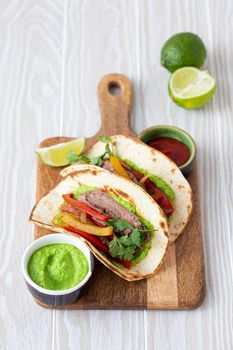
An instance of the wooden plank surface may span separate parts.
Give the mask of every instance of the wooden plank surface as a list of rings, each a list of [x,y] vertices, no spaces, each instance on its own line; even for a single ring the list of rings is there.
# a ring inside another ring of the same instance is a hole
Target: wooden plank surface
[[[233,346],[232,331],[233,327],[232,260],[233,243],[232,236],[232,192],[233,162],[231,156],[233,127],[232,82],[233,68],[232,64],[233,50],[231,35],[233,28],[232,16],[233,4],[231,0],[186,0],[174,1],[146,0],[126,1],[64,0],[46,1],[18,0],[10,1],[2,0],[0,6],[0,43],[1,47],[0,66],[0,101],[1,159],[4,169],[0,181],[0,192],[2,196],[0,203],[0,223],[1,227],[0,244],[0,332],[1,336],[0,349],[88,349],[185,349],[217,349],[231,350]],[[34,201],[35,177],[35,159],[33,151],[42,139],[57,135],[90,136],[96,133],[100,125],[100,118],[96,95],[96,86],[101,76],[112,71],[121,72],[133,79],[136,96],[133,113],[133,125],[136,132],[157,123],[176,124],[191,133],[197,142],[202,220],[206,272],[207,292],[204,304],[194,311],[82,311],[46,310],[39,307],[29,298],[20,273],[20,260],[24,250],[33,239],[33,229],[26,221]],[[218,85],[215,97],[207,107],[198,111],[186,111],[176,106],[169,98],[167,92],[168,73],[159,64],[160,49],[166,39],[174,33],[187,30],[198,33],[203,39],[207,47],[208,57],[205,65],[216,78]]]
[[[204,261],[202,239],[199,194],[198,183],[197,166],[195,166],[192,172],[187,178],[192,188],[194,197],[194,208],[191,219],[184,232],[170,249],[164,265],[155,277],[142,281],[129,283],[114,274],[101,264],[97,263],[93,275],[86,293],[80,300],[73,304],[60,307],[52,307],[38,301],[41,306],[58,309],[150,309],[191,309],[199,306],[203,300],[205,291]],[[51,168],[37,161],[37,185],[36,196],[38,200],[52,189],[62,178],[59,176],[60,168]],[[117,109],[112,111],[111,123],[112,127],[106,125],[107,121],[103,116],[101,129],[113,133],[127,132],[127,125],[129,125],[126,119],[123,129],[119,117],[117,122]],[[40,147],[47,147],[61,142],[70,141],[70,138],[58,137],[45,139],[41,144]],[[35,238],[38,238],[48,233],[48,231],[39,227],[35,227]],[[93,137],[87,140],[87,144],[93,144],[97,138]]]

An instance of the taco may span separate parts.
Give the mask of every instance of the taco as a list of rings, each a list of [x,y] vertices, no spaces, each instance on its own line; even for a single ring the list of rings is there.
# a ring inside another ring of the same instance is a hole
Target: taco
[[[191,187],[175,163],[162,153],[148,146],[137,139],[120,135],[114,135],[109,138],[104,136],[92,147],[84,155],[78,156],[74,154],[70,154],[70,162],[84,162],[100,166],[107,170],[130,180],[144,189],[157,203],[163,211],[168,221],[169,235],[169,239],[170,243],[176,240],[179,235],[181,234],[188,222],[193,208],[192,193]],[[65,176],[76,170],[76,163],[62,170],[61,175]]]
[[[133,281],[149,277],[155,274],[163,263],[168,247],[168,232],[166,219],[161,209],[144,190],[132,182],[93,165],[81,164],[76,166],[76,170],[66,177],[53,189],[37,203],[31,213],[30,220],[37,225],[57,232],[65,232],[78,235],[86,244],[95,256],[108,268],[126,280]]]

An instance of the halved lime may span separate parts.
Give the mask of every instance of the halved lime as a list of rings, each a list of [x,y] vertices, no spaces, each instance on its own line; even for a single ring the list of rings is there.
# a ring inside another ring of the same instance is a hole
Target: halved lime
[[[207,104],[215,92],[216,88],[216,82],[214,78],[209,75],[208,71],[203,71],[193,67],[184,67],[175,71],[172,75],[169,82],[168,86],[169,94],[176,104],[184,108],[188,109],[192,109],[199,108]]]
[[[79,155],[83,152],[85,144],[85,138],[79,138],[65,143],[60,143],[50,147],[41,148],[36,150],[37,155],[39,156],[42,162],[50,166],[54,167],[58,167],[63,166],[69,164],[67,158],[68,152],[72,151]]]

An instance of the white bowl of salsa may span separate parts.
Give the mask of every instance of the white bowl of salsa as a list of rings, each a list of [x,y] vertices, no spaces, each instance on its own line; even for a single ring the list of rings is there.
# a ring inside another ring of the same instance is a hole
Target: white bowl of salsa
[[[42,237],[34,241],[26,250],[23,256],[21,265],[24,278],[28,288],[35,299],[47,305],[58,306],[74,303],[82,295],[83,290],[91,276],[94,266],[94,259],[92,254],[82,240],[71,235],[58,233],[54,233]]]

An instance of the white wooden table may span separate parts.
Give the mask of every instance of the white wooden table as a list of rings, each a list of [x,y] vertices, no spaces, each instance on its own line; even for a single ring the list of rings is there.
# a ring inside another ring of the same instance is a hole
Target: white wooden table
[[[233,150],[233,45],[232,41],[233,23],[233,2],[229,0],[180,0],[134,0],[49,0],[0,0],[0,149],[1,158],[0,195],[0,349],[41,349],[132,349],[136,350],[169,349],[233,349],[233,299],[232,250]],[[172,124],[183,128],[192,134],[197,142],[207,289],[206,298],[202,306],[193,311],[55,311],[44,309],[35,304],[25,287],[20,268],[20,261],[24,250],[33,239],[33,228],[28,222],[28,216],[35,199],[35,156],[34,151],[41,140],[47,137],[60,135],[77,136],[94,134],[100,125],[100,116],[96,94],[97,83],[103,75],[112,72],[121,72],[133,80],[135,96],[132,124],[136,132],[157,123]],[[168,72],[159,65],[161,46],[170,35],[180,31],[192,31],[202,36],[208,51],[208,58],[205,65],[217,80],[218,88],[213,101],[206,107],[198,111],[186,111],[176,106],[170,99],[167,92]]]

